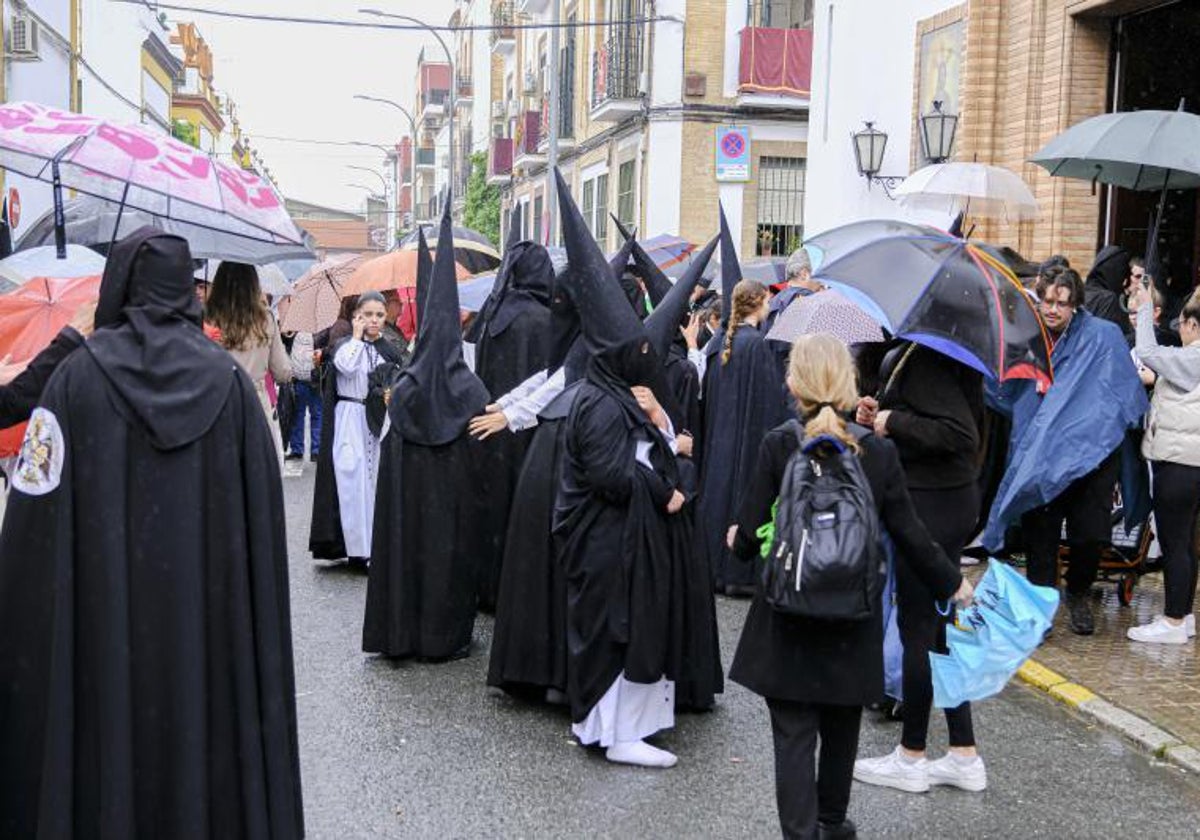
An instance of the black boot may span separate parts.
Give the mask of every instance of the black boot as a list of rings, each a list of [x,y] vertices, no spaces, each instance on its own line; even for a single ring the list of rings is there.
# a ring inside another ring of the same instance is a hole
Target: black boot
[[[1089,594],[1073,594],[1068,592],[1066,597],[1069,614],[1069,621],[1072,631],[1078,635],[1092,635],[1095,629],[1094,620]]]

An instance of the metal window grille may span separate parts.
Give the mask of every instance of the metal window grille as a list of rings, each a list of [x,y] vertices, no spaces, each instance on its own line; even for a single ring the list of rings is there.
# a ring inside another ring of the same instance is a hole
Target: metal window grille
[[[608,174],[601,174],[595,179],[596,199],[594,235],[598,242],[604,243],[607,238],[608,230],[607,224],[608,220]]]
[[[759,161],[758,191],[756,223],[756,255],[788,255],[801,245],[803,237],[803,210],[806,174],[806,162],[804,158],[763,156]]]
[[[747,26],[754,27],[791,29],[811,27],[813,18],[813,0],[750,0],[747,4]]]
[[[618,173],[617,214],[623,225],[630,229],[634,223],[635,209],[635,194],[634,161],[630,160],[621,164]]]

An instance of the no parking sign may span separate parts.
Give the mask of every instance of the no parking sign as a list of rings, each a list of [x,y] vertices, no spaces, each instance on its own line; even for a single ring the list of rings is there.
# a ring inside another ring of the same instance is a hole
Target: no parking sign
[[[749,128],[742,126],[718,126],[716,133],[716,181],[721,182],[749,182],[751,162]]]

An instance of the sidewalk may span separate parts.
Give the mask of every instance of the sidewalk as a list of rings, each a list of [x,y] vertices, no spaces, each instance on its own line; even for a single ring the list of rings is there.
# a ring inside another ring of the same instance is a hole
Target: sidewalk
[[[1200,771],[1200,655],[1195,639],[1182,646],[1133,643],[1124,634],[1131,625],[1145,623],[1163,611],[1162,575],[1152,574],[1140,579],[1131,607],[1120,607],[1114,585],[1098,584],[1094,591],[1096,634],[1086,638],[1070,632],[1065,609],[1060,608],[1053,634],[1019,676],[1026,682],[1047,691],[1056,698],[1097,718],[1100,722],[1195,771]],[[1092,694],[1108,703],[1096,703]],[[1130,713],[1142,721],[1129,720]]]

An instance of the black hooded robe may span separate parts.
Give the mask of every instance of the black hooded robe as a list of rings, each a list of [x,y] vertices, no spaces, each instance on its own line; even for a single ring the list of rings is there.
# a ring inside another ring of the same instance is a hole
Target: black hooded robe
[[[753,565],[737,562],[726,546],[726,534],[735,517],[740,499],[752,476],[760,443],[767,432],[791,416],[776,355],[756,328],[742,324],[736,329],[729,364],[722,364],[719,350],[709,356],[703,391],[704,412],[703,453],[700,459],[700,492],[696,507],[695,552],[708,563],[718,592],[727,587],[753,587],[755,583]],[[712,341],[719,342],[724,338],[720,332]]]
[[[278,459],[254,386],[227,353],[203,336],[199,326],[185,241],[143,229],[113,249],[108,270],[133,274],[143,246],[163,258],[142,276],[104,278],[95,335],[56,370],[34,414],[0,541],[0,837],[241,838],[297,838],[303,835],[283,504]],[[163,262],[179,282],[162,290]]]
[[[679,610],[673,603],[672,580],[678,578],[665,508],[675,488],[669,477],[675,466],[665,445],[654,447],[653,471],[635,460],[636,434],[658,434],[644,424],[634,424],[617,399],[591,381],[583,381],[574,400],[563,440],[564,459],[554,518],[554,529],[567,582],[567,684],[573,722],[581,723],[619,676],[636,683],[654,683],[663,678],[675,680],[680,666],[671,656],[680,650]]]
[[[546,369],[550,350],[550,298],[553,280],[553,268],[545,249],[531,243],[519,243],[512,259],[509,280],[498,304],[476,331],[478,338],[475,345],[475,372],[491,395],[506,394],[537,372]],[[477,444],[478,453],[472,461],[471,493],[477,504],[471,525],[479,564],[478,595],[480,609],[494,612],[498,594],[506,531],[515,488],[526,452],[533,435],[532,429],[523,432],[499,434]]]
[[[336,476],[333,460],[338,396],[337,387],[337,371],[332,360],[348,339],[344,338],[335,342],[323,352],[320,371],[322,410],[320,449],[317,460],[309,539],[309,550],[315,560],[338,560],[347,557],[344,539]],[[405,365],[405,358],[385,339],[381,337],[373,342],[369,342],[378,354],[380,364],[387,362]]]
[[[566,631],[566,581],[556,554],[552,530],[555,500],[561,477],[566,421],[581,383],[575,382],[564,389],[540,414],[513,495],[520,502],[512,507],[505,544],[505,560],[500,581],[487,684],[510,691],[526,689],[566,691],[567,654]]]
[[[1121,302],[1124,286],[1129,274],[1130,255],[1123,247],[1113,245],[1104,247],[1097,253],[1094,265],[1087,275],[1084,286],[1084,305],[1092,314],[1116,324],[1127,338],[1131,336],[1133,331],[1128,315]]]
[[[471,642],[476,611],[476,564],[470,532],[474,511],[471,462],[480,450],[466,432],[469,420],[483,411],[490,399],[487,390],[463,362],[452,236],[447,202],[431,281],[412,359],[394,388],[388,409],[392,426],[383,440],[363,633],[363,651],[391,656],[442,660],[466,654]]]

